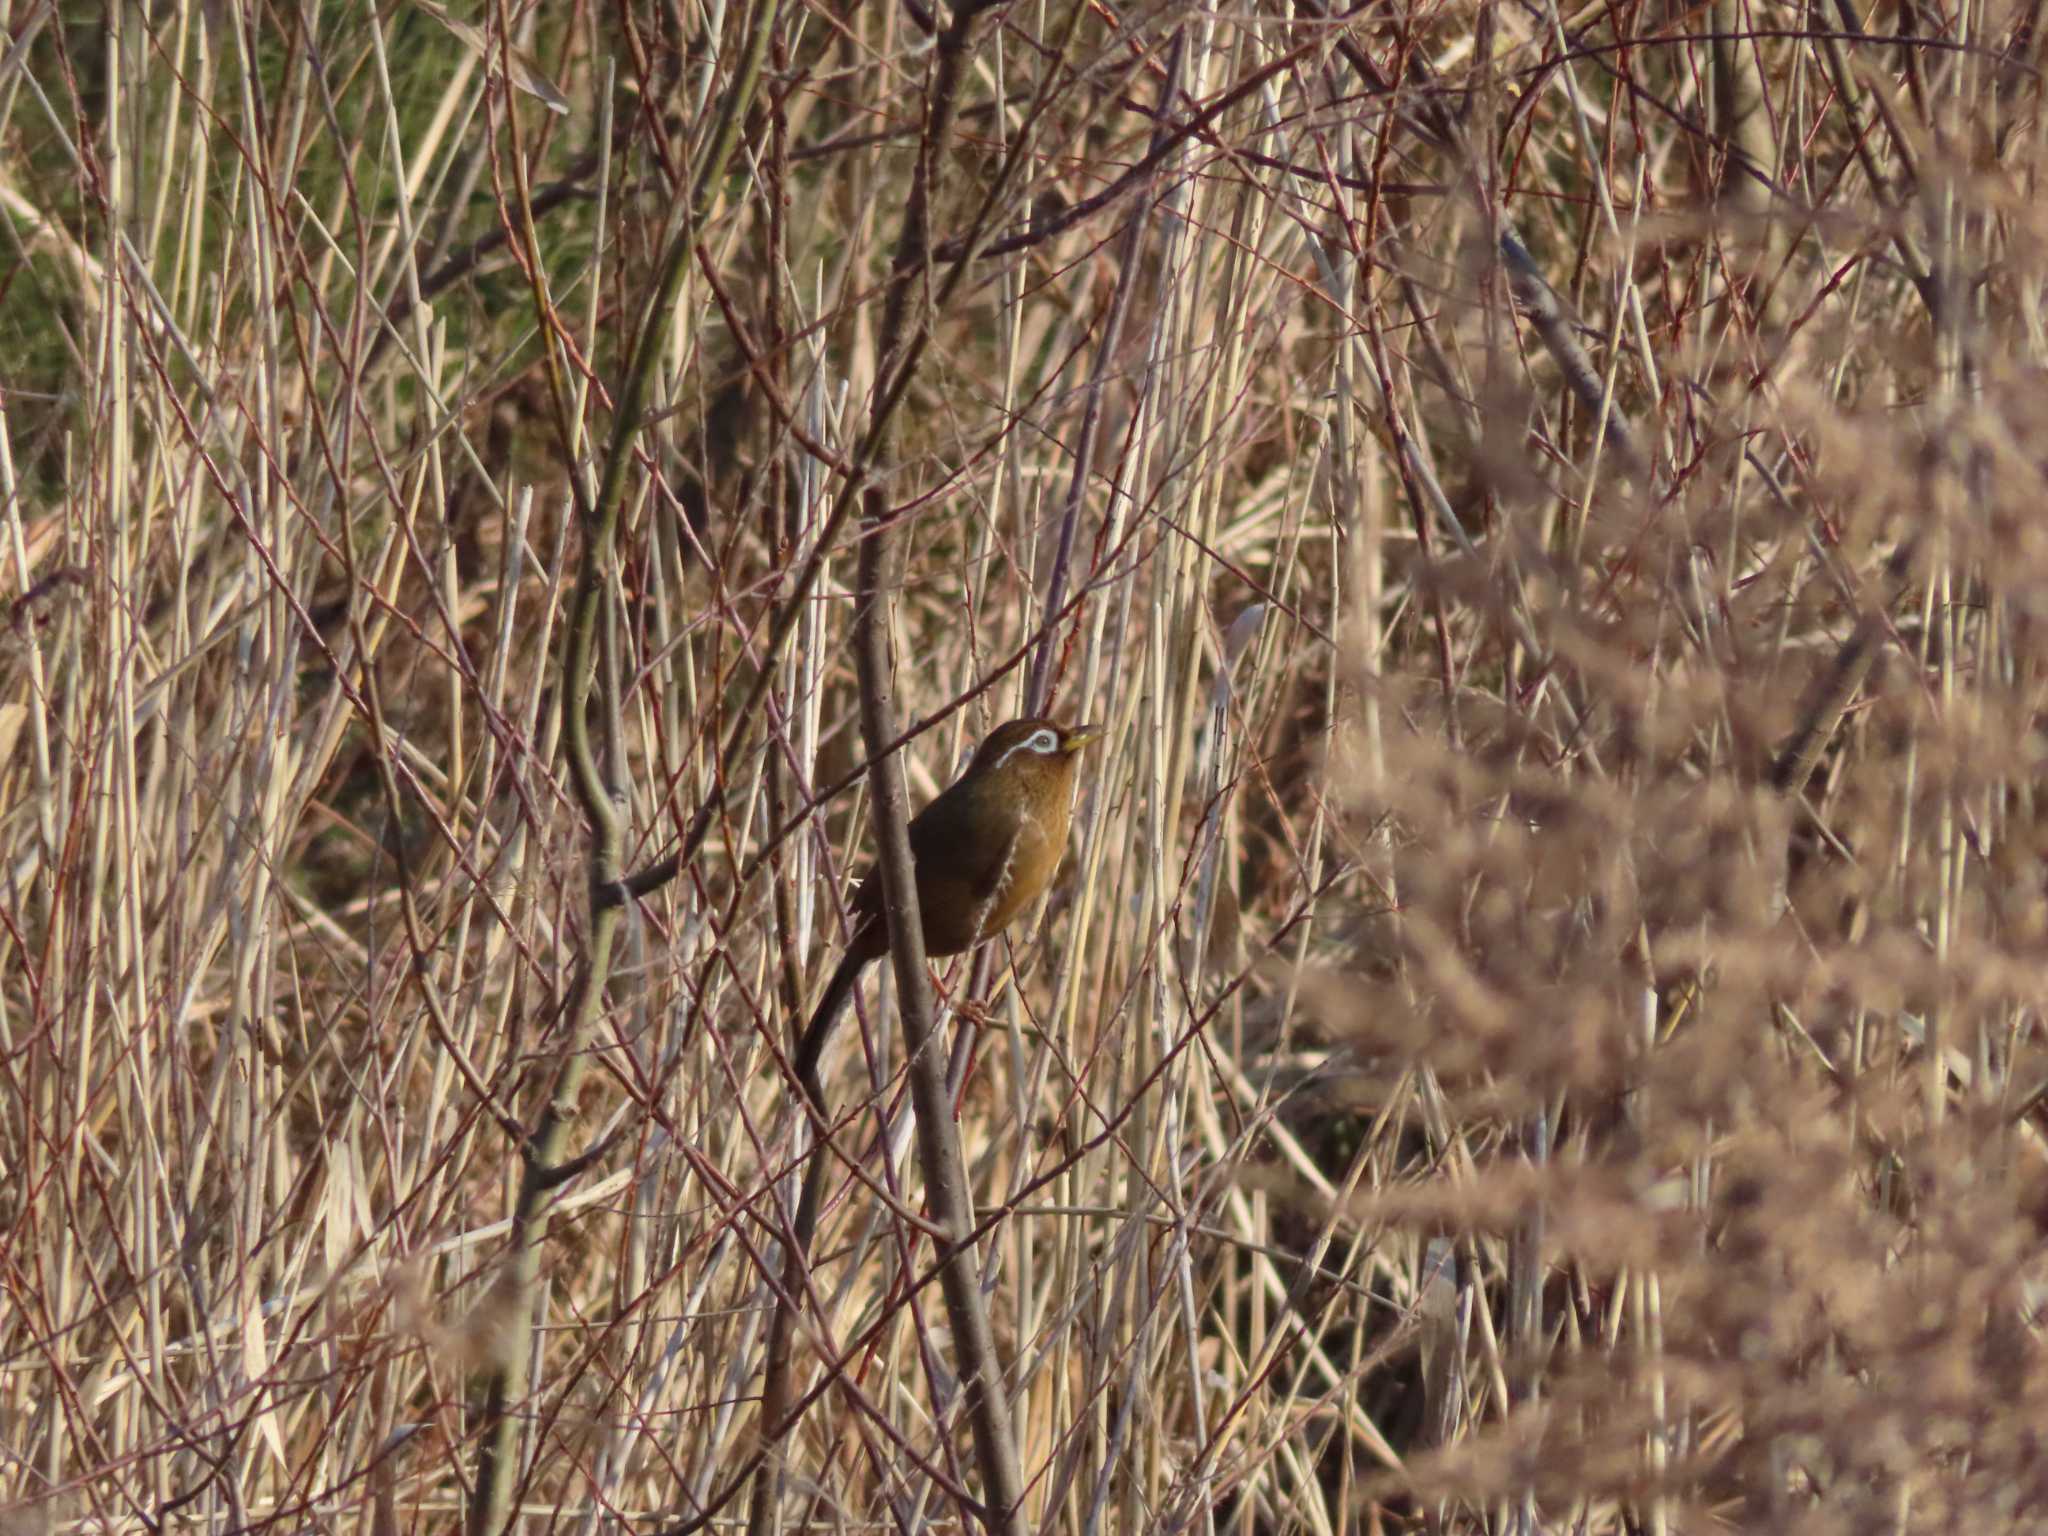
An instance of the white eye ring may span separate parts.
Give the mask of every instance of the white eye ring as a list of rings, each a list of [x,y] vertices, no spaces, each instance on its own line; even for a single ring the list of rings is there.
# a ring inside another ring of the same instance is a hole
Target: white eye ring
[[[1043,755],[1052,755],[1059,751],[1059,739],[1056,733],[1049,729],[1040,729],[1027,739],[1023,745],[1028,750]]]

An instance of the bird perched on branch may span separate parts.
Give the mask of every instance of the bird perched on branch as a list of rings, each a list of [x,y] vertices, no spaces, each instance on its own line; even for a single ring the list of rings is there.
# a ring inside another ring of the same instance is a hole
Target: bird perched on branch
[[[1102,734],[1094,725],[1068,729],[1042,718],[1022,718],[999,726],[983,741],[963,775],[911,820],[908,828],[926,953],[935,958],[966,952],[1003,929],[1049,886],[1065,854],[1079,751]],[[794,1063],[799,1080],[816,1097],[814,1071],[832,1027],[852,996],[866,966],[890,952],[880,872],[871,868],[855,889],[851,902],[852,937],[799,1043]]]

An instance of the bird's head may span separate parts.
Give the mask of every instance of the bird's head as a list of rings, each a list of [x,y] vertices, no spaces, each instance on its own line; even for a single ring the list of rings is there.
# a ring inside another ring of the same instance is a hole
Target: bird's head
[[[1048,719],[1028,717],[1011,721],[996,728],[984,739],[963,777],[983,777],[998,783],[1014,783],[1020,789],[1063,789],[1072,779],[1080,750],[1103,734],[1099,727],[1088,725],[1066,728]]]

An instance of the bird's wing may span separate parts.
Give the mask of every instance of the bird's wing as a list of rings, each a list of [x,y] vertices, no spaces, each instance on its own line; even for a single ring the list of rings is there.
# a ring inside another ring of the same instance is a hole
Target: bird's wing
[[[921,883],[950,888],[948,893],[980,905],[993,903],[1006,885],[1016,841],[1016,825],[1013,819],[1004,837],[991,838],[987,818],[978,817],[968,797],[948,791],[930,803],[911,823],[909,833],[913,855],[921,874]],[[944,876],[935,881],[933,877],[943,870]]]
[[[955,907],[988,909],[994,906],[1006,883],[1016,836],[990,840],[986,823],[966,795],[954,792],[956,785],[933,800],[909,822],[908,832],[914,863],[919,872],[921,904],[930,909],[944,903]],[[871,863],[858,877],[850,899],[857,927],[866,919],[879,917],[883,909],[880,870]],[[930,931],[934,916],[927,910],[924,923]]]

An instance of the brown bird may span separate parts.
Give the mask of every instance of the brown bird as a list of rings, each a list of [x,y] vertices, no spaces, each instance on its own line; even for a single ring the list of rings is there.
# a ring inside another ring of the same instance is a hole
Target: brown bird
[[[1070,822],[1073,786],[1080,749],[1102,734],[1094,725],[1066,729],[1045,718],[1021,718],[997,727],[982,743],[963,775],[912,819],[908,829],[927,955],[938,958],[968,951],[1004,928],[1048,887],[1063,860]],[[831,1028],[853,994],[865,966],[889,953],[889,943],[880,872],[872,869],[859,881],[851,900],[852,937],[800,1041],[794,1063],[800,1081],[815,1098],[814,1072]]]

